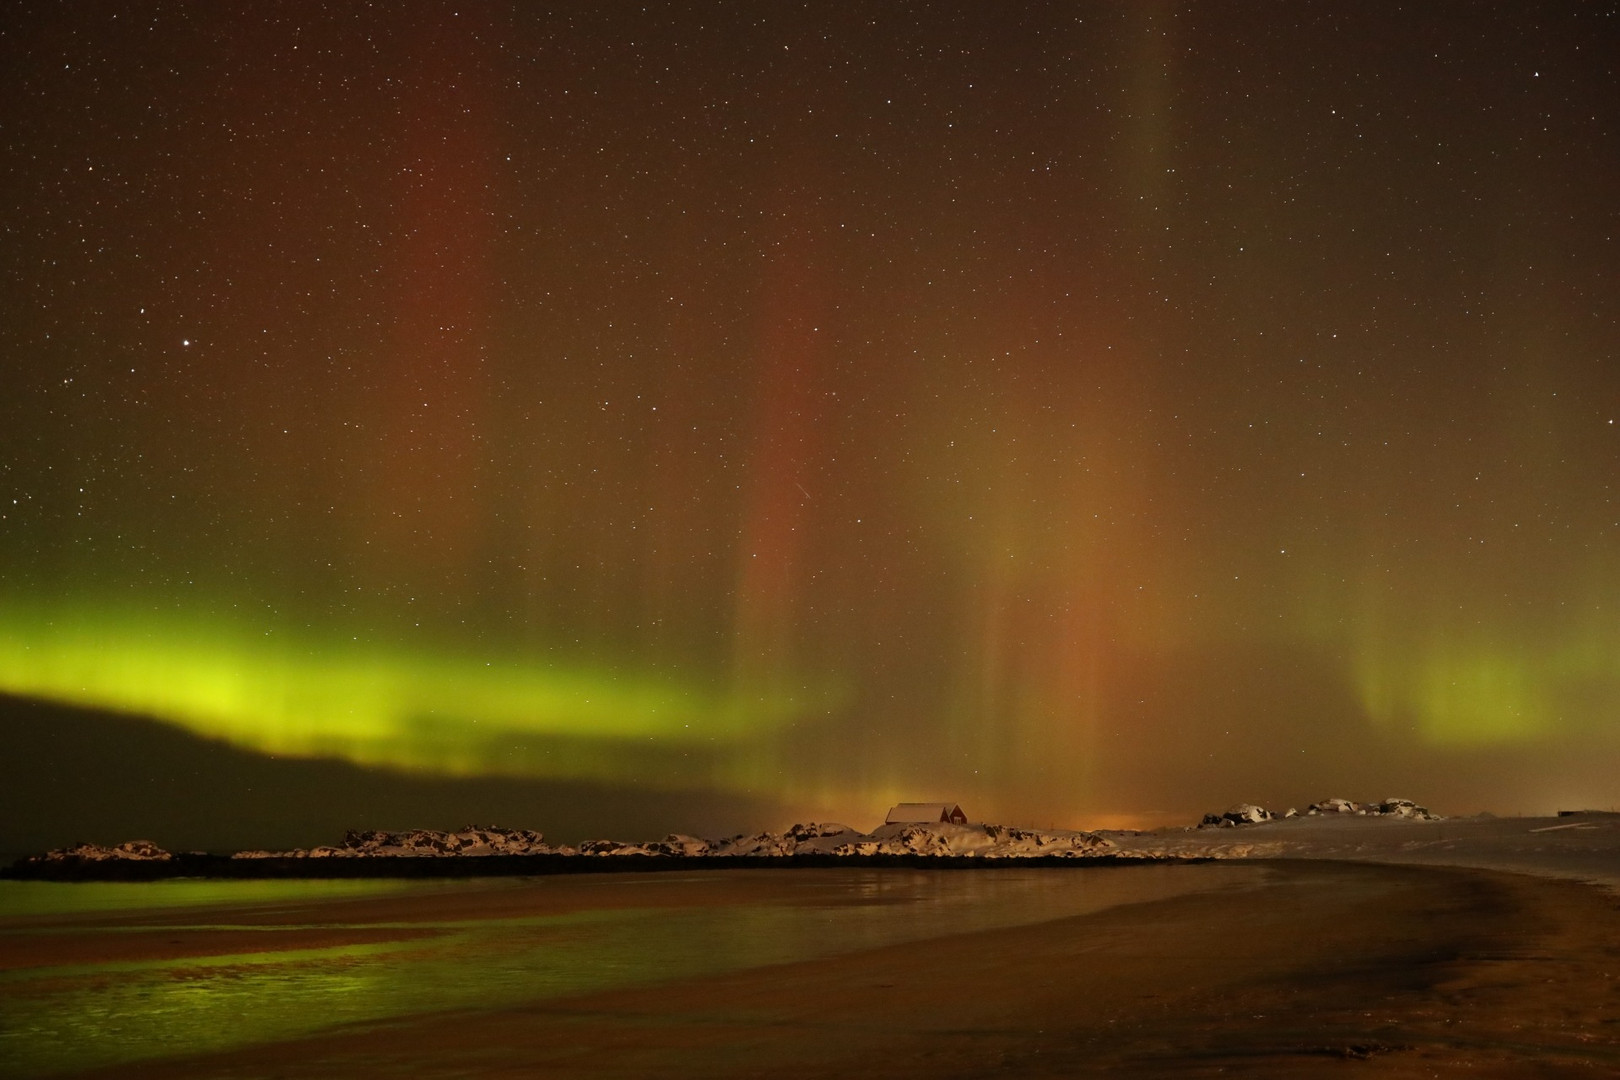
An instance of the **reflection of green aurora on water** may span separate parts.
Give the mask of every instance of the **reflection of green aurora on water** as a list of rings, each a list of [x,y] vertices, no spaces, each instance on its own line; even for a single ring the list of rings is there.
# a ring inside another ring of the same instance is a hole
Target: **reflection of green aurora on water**
[[[388,882],[166,882],[137,885],[0,882],[0,925],[18,915],[65,911],[103,942],[141,935],[154,915],[183,940],[190,931],[248,930],[253,951],[27,969],[0,975],[0,1076],[29,1076],[270,1043],[380,1022],[432,1023],[435,1014],[508,1008],[603,990],[786,963],[963,933],[1069,917],[1115,905],[1252,883],[1264,873],[1253,866],[1143,866],[1093,878],[1069,872],[915,873],[889,877],[868,871],[788,871],[762,902],[748,902],[748,891],[719,899],[701,875],[569,877],[473,885]],[[310,928],[358,941],[314,948],[286,944]],[[368,912],[366,901],[388,905],[398,922]]]

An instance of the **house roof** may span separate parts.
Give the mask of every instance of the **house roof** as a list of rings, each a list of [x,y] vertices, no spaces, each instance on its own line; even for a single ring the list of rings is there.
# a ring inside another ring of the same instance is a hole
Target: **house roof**
[[[939,822],[962,812],[956,803],[899,803],[890,810],[885,823]]]

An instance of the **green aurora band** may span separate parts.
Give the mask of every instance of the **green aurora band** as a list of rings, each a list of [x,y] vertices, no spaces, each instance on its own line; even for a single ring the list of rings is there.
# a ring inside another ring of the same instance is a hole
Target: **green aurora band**
[[[0,688],[9,693],[159,719],[201,735],[272,755],[341,757],[355,763],[458,776],[501,775],[620,779],[646,742],[676,751],[728,751],[805,711],[805,701],[726,700],[672,683],[609,670],[560,670],[511,658],[483,659],[443,651],[365,646],[337,639],[288,640],[286,633],[255,632],[237,623],[128,613],[22,610],[16,605],[0,605]],[[674,774],[662,778],[665,783],[713,782],[721,777]]]

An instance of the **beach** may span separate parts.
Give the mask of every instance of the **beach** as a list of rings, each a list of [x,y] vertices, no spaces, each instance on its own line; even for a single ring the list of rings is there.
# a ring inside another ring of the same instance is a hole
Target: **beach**
[[[7,1076],[235,1077],[1038,1076],[1084,1075],[1583,1076],[1620,1069],[1620,915],[1613,895],[1589,885],[1486,870],[1278,860],[1194,864],[953,871],[750,870],[459,883],[228,883],[258,892],[213,891],[191,905],[177,892],[81,897],[77,912],[40,893],[0,921],[0,1067]]]

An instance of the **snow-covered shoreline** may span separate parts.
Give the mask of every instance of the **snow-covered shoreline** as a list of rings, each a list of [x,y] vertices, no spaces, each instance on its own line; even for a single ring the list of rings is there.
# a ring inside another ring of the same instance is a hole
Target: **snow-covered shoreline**
[[[887,824],[867,833],[839,823],[797,824],[781,833],[764,832],[711,840],[677,833],[652,841],[589,840],[577,845],[550,845],[534,830],[470,826],[460,830],[350,831],[341,845],[279,851],[243,850],[224,856],[169,852],[148,841],[132,841],[113,847],[82,844],[22,860],[14,870],[124,863],[166,863],[186,858],[243,861],[463,860],[507,857],[594,860],[620,858],[664,860],[783,859],[808,856],[851,858],[894,856],[1000,859],[1056,858],[1091,858],[1114,854],[1114,844],[1093,832],[1065,830],[1031,830],[991,824]]]
[[[282,851],[248,850],[228,854],[168,851],[146,840],[111,847],[82,844],[19,860],[0,877],[62,880],[144,880],[175,877],[251,877],[484,876],[742,867],[1076,865],[1263,859],[1340,860],[1496,869],[1620,885],[1620,815],[1592,812],[1545,818],[1442,818],[1404,798],[1365,803],[1330,798],[1301,813],[1278,814],[1247,803],[1204,817],[1203,823],[1148,831],[1037,830],[992,824],[892,823],[864,832],[840,823],[802,823],[783,830],[709,839],[677,833],[649,841],[589,840],[576,845],[552,845],[536,830],[479,827],[456,830],[350,831],[340,845]]]

